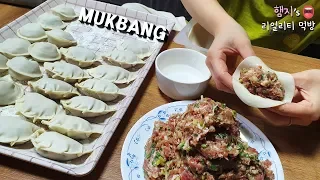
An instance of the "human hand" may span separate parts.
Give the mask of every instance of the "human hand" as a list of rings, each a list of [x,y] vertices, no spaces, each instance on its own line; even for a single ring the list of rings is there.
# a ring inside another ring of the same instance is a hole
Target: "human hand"
[[[320,70],[313,69],[315,70],[309,70],[293,74],[293,77],[295,81],[296,88],[296,92],[292,103],[289,103],[275,107],[266,109],[267,110],[261,109],[261,111],[266,117],[271,124],[278,126],[287,126],[292,124],[306,126],[319,119],[320,115]]]
[[[211,73],[217,89],[230,93],[234,93],[232,82],[232,78],[228,71],[228,68],[226,62],[229,61],[235,61],[239,54],[243,59],[250,56],[254,56],[255,54],[252,48],[251,43],[245,30],[234,20],[230,16],[230,18],[216,28],[214,32],[214,40],[207,54],[206,64],[208,67]]]

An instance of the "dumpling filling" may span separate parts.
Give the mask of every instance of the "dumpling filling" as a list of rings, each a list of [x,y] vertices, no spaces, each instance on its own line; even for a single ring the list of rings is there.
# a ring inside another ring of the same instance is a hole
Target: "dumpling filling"
[[[278,79],[277,75],[273,72],[268,71],[264,71],[261,66],[257,66],[259,67],[251,68],[245,68],[241,69],[240,74],[239,82],[244,85],[249,92],[255,95],[257,95],[264,98],[269,98],[269,99],[282,101],[284,98],[285,91],[282,84],[281,83]]]

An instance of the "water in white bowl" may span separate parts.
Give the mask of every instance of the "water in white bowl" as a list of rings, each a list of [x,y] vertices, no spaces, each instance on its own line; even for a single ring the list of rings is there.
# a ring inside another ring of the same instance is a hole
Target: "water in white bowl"
[[[197,83],[202,81],[206,79],[205,78],[203,74],[197,69],[188,65],[182,64],[176,64],[172,65],[165,67],[162,71],[165,76],[173,80],[178,82],[189,83]]]

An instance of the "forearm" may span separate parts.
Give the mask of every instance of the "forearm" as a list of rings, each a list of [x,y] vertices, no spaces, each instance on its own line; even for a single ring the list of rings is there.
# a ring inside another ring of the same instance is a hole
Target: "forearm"
[[[203,27],[210,33],[214,35],[216,31],[218,31],[221,26],[229,21],[234,21],[225,11],[221,6],[217,0],[181,0],[184,6],[189,13],[192,17],[194,19]]]

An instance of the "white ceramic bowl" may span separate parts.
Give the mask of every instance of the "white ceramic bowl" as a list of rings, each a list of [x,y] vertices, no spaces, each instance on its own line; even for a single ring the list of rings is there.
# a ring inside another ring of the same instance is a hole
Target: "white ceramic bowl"
[[[175,100],[189,100],[199,98],[202,94],[206,88],[210,79],[211,75],[209,70],[205,64],[206,56],[199,52],[194,50],[183,48],[174,48],[161,52],[157,57],[155,63],[156,71],[156,75],[159,87],[162,92],[171,98]]]

